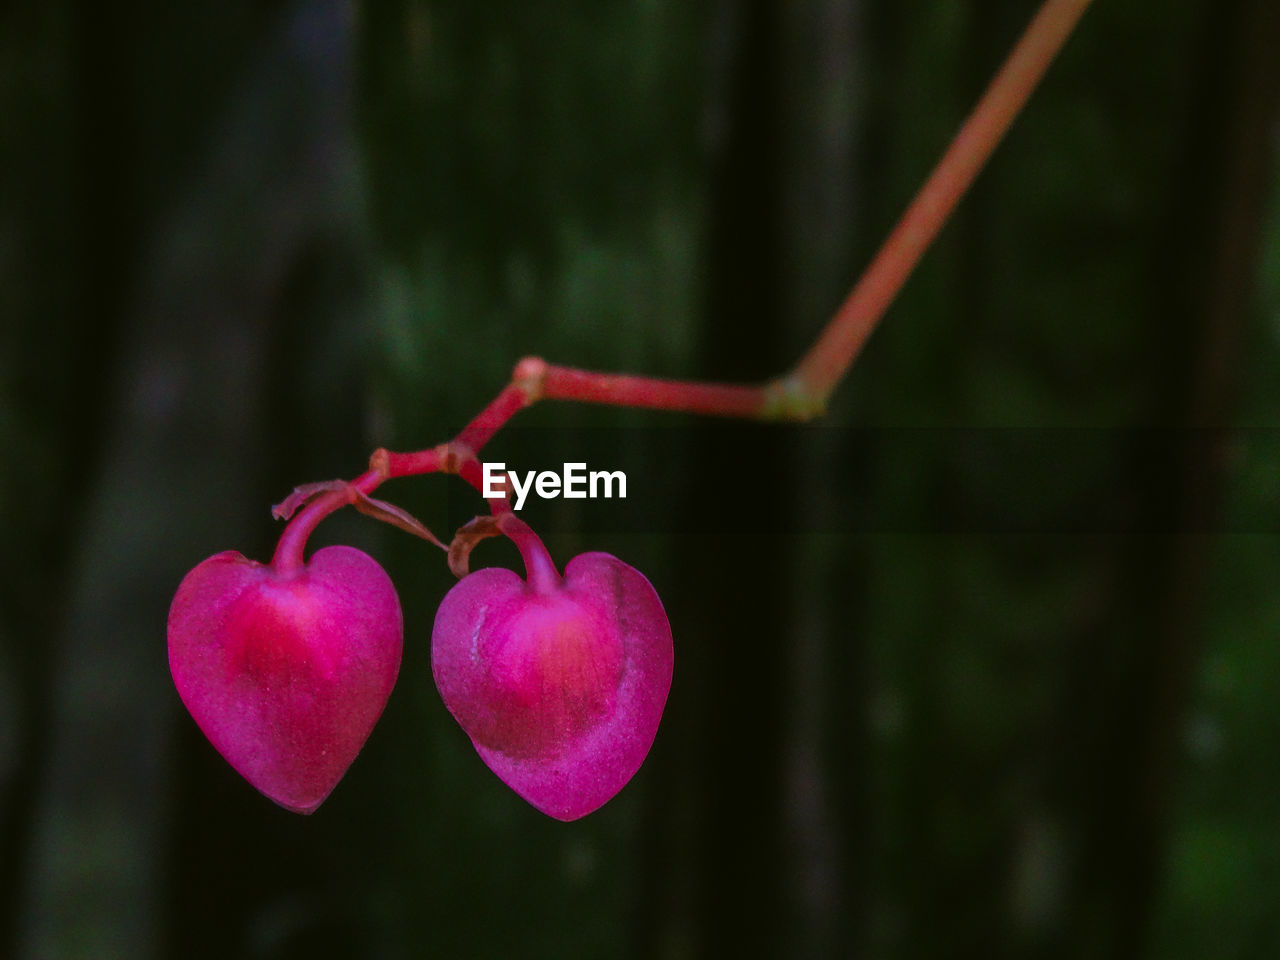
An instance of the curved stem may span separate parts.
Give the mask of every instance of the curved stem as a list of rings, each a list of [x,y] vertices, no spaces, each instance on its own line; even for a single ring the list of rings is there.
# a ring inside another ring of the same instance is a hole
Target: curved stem
[[[308,538],[322,520],[330,514],[355,501],[359,492],[367,494],[378,487],[385,477],[380,471],[370,469],[342,488],[324,494],[307,504],[289,521],[279,539],[270,564],[280,575],[293,576],[305,566],[305,549]]]
[[[413,453],[374,452],[369,469],[347,487],[317,497],[295,516],[281,536],[272,563],[280,572],[301,570],[306,539],[324,517],[370,491],[386,479],[432,472],[455,473],[484,494],[478,452],[519,411],[543,398],[765,420],[808,420],[822,413],[828,396],[846,373],[873,329],[1020,111],[1092,0],[1045,0],[991,84],[846,300],[790,373],[761,385],[708,383],[589,371],[549,364],[537,357],[527,357],[516,366],[510,383],[449,443]],[[533,585],[557,585],[560,578],[539,538],[521,521],[515,518],[505,497],[487,499],[491,510],[521,549]]]
[[[561,586],[562,580],[549,553],[541,540],[527,524],[512,513],[504,513],[498,520],[499,530],[516,544],[526,567],[526,580],[536,592],[545,594],[553,592]]]
[[[481,463],[473,454],[459,464],[456,472],[465,481],[484,496],[483,469]],[[509,493],[504,486],[504,494],[499,497],[485,497],[487,503],[492,514],[496,516],[513,512],[509,500]]]
[[[1092,0],[1045,0],[987,89],[852,291],[791,372],[764,384],[748,385],[697,382],[583,370],[550,364],[537,357],[527,357],[516,366],[511,382],[459,435],[459,440],[476,453],[518,411],[544,398],[764,420],[809,420],[821,414],[833,389],[845,375],[873,329],[1011,125]]]

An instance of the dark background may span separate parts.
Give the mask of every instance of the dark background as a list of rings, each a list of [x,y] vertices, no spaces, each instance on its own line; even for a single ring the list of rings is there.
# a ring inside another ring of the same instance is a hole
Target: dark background
[[[312,818],[285,813],[244,784],[201,738],[170,685],[164,645],[167,604],[186,569],[223,548],[266,560],[278,529],[267,509],[297,483],[358,474],[374,446],[413,449],[445,440],[500,389],[520,355],[659,375],[756,381],[783,371],[829,316],[1033,11],[1032,0],[807,0],[803,2],[193,2],[0,4],[0,813],[0,957],[273,957],[1271,957],[1280,955],[1280,538],[1280,166],[1276,158],[1280,7],[1272,0],[1099,1],[817,425],[757,427],[552,403],[522,414],[486,453],[527,469],[578,459],[629,474],[628,502],[533,502],[524,512],[561,563],[582,549],[607,549],[643,570],[664,600],[676,635],[676,681],[654,749],[635,781],[599,813],[567,826],[536,813],[490,775],[439,702],[428,671],[430,622],[451,578],[436,551],[358,516],[327,520],[314,542],[351,542],[375,553],[397,583],[407,619],[404,669],[383,719],[341,786]],[[389,484],[382,492],[445,533],[481,506],[456,480],[432,476]],[[509,546],[484,543],[475,563],[515,563]]]

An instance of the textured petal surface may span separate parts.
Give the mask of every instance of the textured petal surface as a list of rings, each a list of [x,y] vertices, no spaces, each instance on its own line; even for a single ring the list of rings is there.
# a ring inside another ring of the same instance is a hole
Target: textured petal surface
[[[220,553],[202,562],[185,577],[172,603],[168,623],[169,660],[176,689],[196,722],[220,754],[257,789],[282,806],[299,813],[312,813],[337,784],[363,745],[386,704],[398,674],[402,651],[403,623],[398,599],[389,577],[373,559],[355,548],[335,546],[317,550],[303,570],[288,578],[235,552]]]
[[[590,813],[612,798],[636,773],[653,743],[671,684],[674,651],[669,623],[656,592],[642,574],[609,554],[588,552],[575,558],[566,566],[563,587],[549,594],[537,593],[513,572],[499,568],[482,569],[461,580],[445,598],[437,613],[432,642],[433,675],[446,705],[470,737],[481,757],[503,781],[539,810],[561,820],[573,820]]]

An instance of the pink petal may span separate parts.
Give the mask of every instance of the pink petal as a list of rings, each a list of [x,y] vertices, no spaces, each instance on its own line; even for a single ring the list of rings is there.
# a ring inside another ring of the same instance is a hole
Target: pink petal
[[[574,820],[597,809],[615,795],[636,773],[653,743],[671,683],[674,657],[670,627],[656,592],[642,574],[612,556],[598,552],[579,555],[566,566],[563,586],[550,593],[538,593],[510,570],[490,568],[468,575],[449,592],[436,615],[432,649],[433,674],[446,705],[473,741],[478,753],[496,774],[537,809],[561,820]]]
[[[401,658],[403,626],[399,602],[389,577],[373,559],[355,548],[334,545],[317,551],[301,571],[289,577],[231,551],[205,559],[183,579],[169,611],[168,634],[171,672],[180,697],[213,746],[251,784],[279,805],[299,813],[312,813],[334,788],[366,741],[394,686]]]

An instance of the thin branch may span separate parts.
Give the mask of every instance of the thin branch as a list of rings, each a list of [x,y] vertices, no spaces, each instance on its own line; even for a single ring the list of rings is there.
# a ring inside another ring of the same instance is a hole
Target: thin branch
[[[832,390],[845,375],[868,336],[1026,102],[1092,0],[1046,0],[984,94],[855,287],[790,374],[755,386],[664,379],[628,374],[595,372],[551,364],[531,356],[516,365],[511,382],[450,443],[412,453],[374,452],[368,471],[344,489],[324,493],[311,500],[287,525],[272,562],[287,569],[301,568],[306,538],[324,516],[367,495],[388,478],[434,472],[456,473],[483,494],[478,452],[518,412],[543,398],[761,420],[809,420],[821,414]],[[494,514],[510,512],[506,497],[488,499]]]
[[[922,256],[1003,137],[1092,0],[1047,0],[1029,25],[989,87],[846,300],[789,377],[798,395],[812,399],[811,406],[820,411],[834,388],[843,377],[870,334]]]

